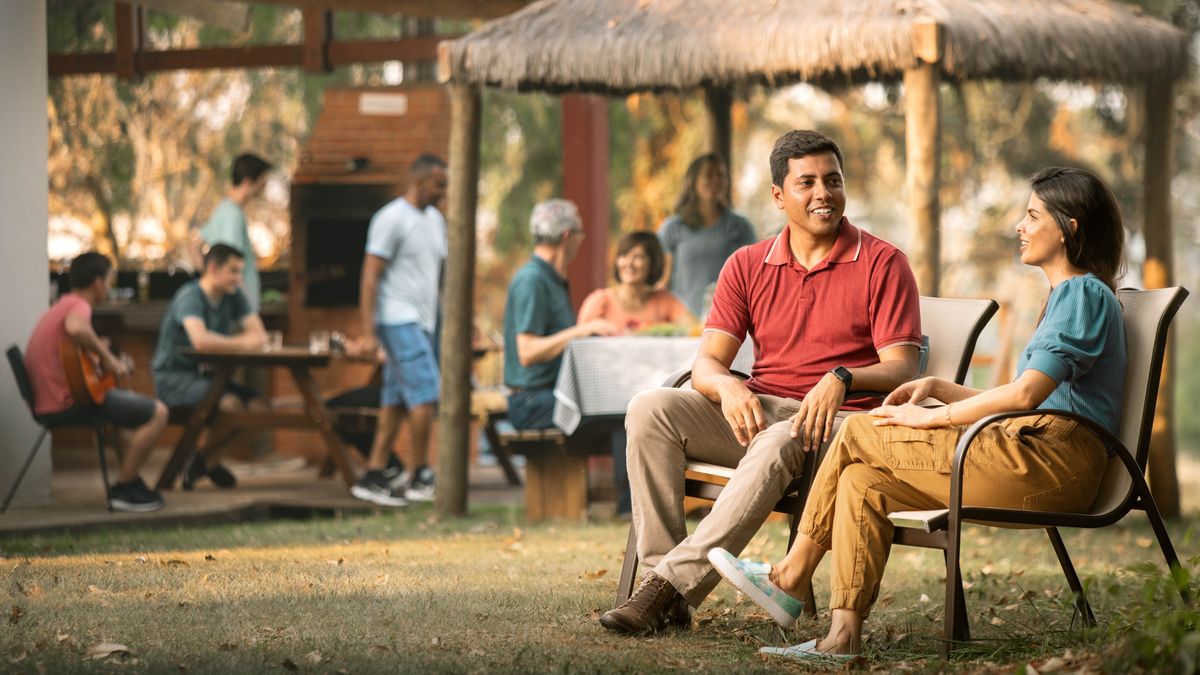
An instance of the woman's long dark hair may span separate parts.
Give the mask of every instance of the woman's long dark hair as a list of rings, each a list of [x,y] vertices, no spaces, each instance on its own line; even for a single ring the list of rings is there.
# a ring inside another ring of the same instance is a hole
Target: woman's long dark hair
[[[1068,261],[1074,266],[1093,274],[1115,291],[1116,278],[1124,275],[1124,232],[1120,209],[1111,191],[1093,173],[1077,168],[1049,167],[1038,172],[1030,179],[1033,191],[1045,205],[1061,231],[1066,249]],[[1076,220],[1077,228],[1072,231],[1070,219]]]
[[[691,162],[687,169],[682,190],[674,208],[674,212],[684,224],[692,228],[696,228],[702,226],[699,210],[699,197],[696,191],[695,185],[700,174],[708,164],[713,163],[726,171],[726,180],[729,180],[728,168],[718,154],[710,153],[698,157]],[[727,194],[721,194],[718,199],[722,212],[727,211],[730,207]]]

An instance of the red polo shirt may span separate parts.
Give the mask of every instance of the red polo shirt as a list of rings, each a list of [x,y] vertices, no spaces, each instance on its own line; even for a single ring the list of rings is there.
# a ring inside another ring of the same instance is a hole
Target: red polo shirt
[[[828,256],[809,271],[797,263],[790,249],[787,226],[777,237],[741,248],[728,260],[720,273],[705,330],[720,331],[742,343],[748,332],[754,342],[755,360],[748,386],[752,392],[800,400],[828,372],[837,366],[862,367],[879,363],[878,352],[900,345],[921,346],[918,287],[905,256],[894,246],[855,227],[844,217],[835,243]],[[859,397],[845,402],[844,409],[867,410],[878,401]]]

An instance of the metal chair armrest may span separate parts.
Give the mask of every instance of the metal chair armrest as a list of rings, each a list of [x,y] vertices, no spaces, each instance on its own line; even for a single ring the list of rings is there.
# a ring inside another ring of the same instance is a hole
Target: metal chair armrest
[[[661,386],[669,388],[679,388],[692,379],[692,368],[684,368],[674,372],[666,378]],[[736,370],[730,370],[731,374],[743,380],[749,379],[749,375]]]

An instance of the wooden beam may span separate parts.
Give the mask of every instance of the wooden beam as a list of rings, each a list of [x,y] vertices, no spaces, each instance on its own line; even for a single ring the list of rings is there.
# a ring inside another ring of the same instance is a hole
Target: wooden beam
[[[481,93],[479,88],[471,85],[451,85],[450,93],[452,127],[449,152],[448,221],[448,258],[446,262],[443,299],[443,328],[441,338],[441,368],[442,386],[439,410],[438,446],[438,483],[435,495],[435,511],[442,516],[461,516],[467,514],[467,498],[471,411],[470,407],[476,251],[476,216],[480,159]]]
[[[380,14],[397,14],[416,17],[458,19],[486,19],[497,18],[517,11],[529,4],[533,0],[252,0],[256,3],[331,10]]]
[[[725,162],[727,172],[732,172],[732,97],[728,89],[713,87],[705,87],[704,92],[706,108],[708,143],[708,151],[720,156]],[[727,198],[731,197],[732,179],[727,182]]]
[[[1143,268],[1143,284],[1145,288],[1163,288],[1173,285],[1171,186],[1173,150],[1172,139],[1176,123],[1174,85],[1169,81],[1149,82],[1145,89],[1144,102],[1145,112],[1144,215],[1145,260]],[[1148,469],[1149,485],[1162,515],[1167,518],[1177,518],[1181,512],[1180,492],[1176,468],[1176,454],[1173,424],[1173,337],[1169,339],[1163,366],[1150,442]]]
[[[940,28],[937,23],[917,23],[913,28],[915,65],[904,72],[905,89],[906,163],[908,208],[914,234],[911,244],[911,261],[920,292],[929,296],[938,296],[940,283],[940,140],[941,122],[939,93],[940,85]]]
[[[329,45],[333,37],[333,18],[332,11],[314,8],[305,8],[303,13],[304,39],[303,55],[305,71],[314,73],[329,72],[333,69],[329,56]]]
[[[255,45],[243,47],[223,47],[139,52],[135,55],[142,73],[181,70],[225,69],[272,67],[302,67],[306,64],[305,45]],[[330,41],[327,46],[328,64],[332,67],[395,60],[410,62],[432,62],[436,60],[438,41],[452,39],[456,36],[423,36],[418,37],[379,41]],[[113,53],[93,53],[89,54],[52,54],[48,56],[48,72],[51,77],[86,74],[116,73],[117,54]]]
[[[607,285],[610,267],[608,260],[608,245],[610,192],[608,187],[609,151],[608,99],[593,95],[567,94],[562,97],[562,152],[563,196],[575,203],[579,210],[586,235],[569,270],[569,284],[573,306],[578,309],[587,295],[592,291]]]
[[[128,81],[139,81],[142,77],[142,70],[139,56],[141,52],[144,39],[144,12],[139,5],[128,2],[114,2],[115,72],[120,79]]]

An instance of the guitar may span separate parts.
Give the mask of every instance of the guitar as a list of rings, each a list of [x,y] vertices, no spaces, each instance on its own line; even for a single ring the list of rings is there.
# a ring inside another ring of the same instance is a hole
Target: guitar
[[[116,374],[105,371],[100,361],[99,355],[78,345],[66,337],[60,344],[60,356],[66,377],[69,390],[77,405],[88,407],[102,405],[108,392],[117,386]],[[117,356],[132,373],[133,362],[127,355]]]

